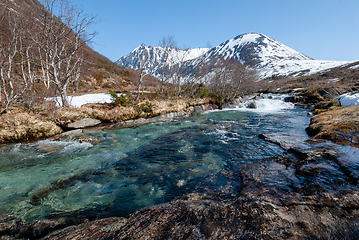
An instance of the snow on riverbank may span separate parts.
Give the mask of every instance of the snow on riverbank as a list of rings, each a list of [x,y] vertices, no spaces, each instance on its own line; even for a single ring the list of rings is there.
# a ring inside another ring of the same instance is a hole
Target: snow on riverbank
[[[99,93],[95,94],[87,94],[79,96],[68,96],[67,99],[70,105],[74,107],[80,107],[85,104],[90,103],[111,103],[112,101],[111,95],[107,93]],[[60,97],[56,97],[52,98],[47,98],[48,101],[55,101],[57,106],[61,106],[62,105]]]
[[[342,106],[348,106],[359,105],[359,93],[346,93],[348,94],[344,94],[336,98],[340,99],[339,100]]]

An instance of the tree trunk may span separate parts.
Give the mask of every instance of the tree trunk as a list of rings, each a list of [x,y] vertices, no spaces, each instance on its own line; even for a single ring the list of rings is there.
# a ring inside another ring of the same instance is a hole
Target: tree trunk
[[[60,89],[60,93],[62,105],[62,107],[69,107],[69,104],[67,98],[67,91],[66,87],[59,86],[58,88]]]
[[[142,81],[142,80],[144,76],[144,74],[142,71],[140,74],[138,86],[137,92],[138,91],[136,99],[137,102],[139,99],[141,89]]]

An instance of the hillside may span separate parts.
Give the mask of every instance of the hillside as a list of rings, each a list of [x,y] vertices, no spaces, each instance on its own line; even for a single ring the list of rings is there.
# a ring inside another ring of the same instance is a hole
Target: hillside
[[[130,72],[122,67],[114,63],[104,56],[95,51],[89,46],[85,45],[83,49],[83,58],[84,60],[82,64],[80,80],[77,91],[78,93],[83,92],[95,91],[103,88],[124,89],[132,86],[131,76],[134,72]],[[5,0],[0,3],[0,11],[5,13],[3,17],[6,17],[8,11],[12,11],[18,13],[31,24],[32,21],[37,21],[39,15],[46,10],[40,2],[36,0]],[[0,24],[0,32],[5,33],[9,30],[7,24]],[[74,93],[75,89],[71,89],[69,93]],[[45,93],[52,95],[52,91]]]

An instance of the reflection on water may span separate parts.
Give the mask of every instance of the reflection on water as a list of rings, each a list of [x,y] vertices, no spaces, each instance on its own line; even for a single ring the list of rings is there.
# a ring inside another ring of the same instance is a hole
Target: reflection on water
[[[223,111],[214,111],[181,120],[165,122],[115,130],[94,132],[93,136],[103,140],[95,145],[73,141],[57,141],[47,140],[34,143],[0,146],[0,214],[14,214],[28,221],[55,215],[74,212],[85,217],[124,216],[140,208],[169,201],[191,190],[195,183],[203,182],[209,174],[214,174],[223,170],[234,171],[242,162],[259,161],[283,151],[279,146],[265,142],[257,137],[258,133],[284,135],[290,132],[298,142],[307,139],[304,129],[310,120],[304,111],[292,109],[288,110],[276,109],[269,111],[234,109]]]

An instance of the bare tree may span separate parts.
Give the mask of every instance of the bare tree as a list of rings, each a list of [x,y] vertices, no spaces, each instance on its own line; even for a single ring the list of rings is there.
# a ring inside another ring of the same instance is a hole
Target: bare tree
[[[181,94],[182,86],[182,80],[189,75],[188,68],[186,68],[185,62],[189,53],[189,49],[181,50],[177,48],[174,48],[171,53],[170,57],[169,58],[169,67],[170,77],[174,90],[173,94],[177,96]]]
[[[148,74],[145,71],[146,64],[148,63],[150,57],[149,54],[148,47],[144,44],[143,44],[140,46],[144,48],[143,49],[137,56],[137,60],[139,64],[139,70],[140,72],[139,77],[137,90],[137,94],[136,101],[140,100],[139,99],[140,94],[141,90],[141,86],[143,82],[143,78]]]
[[[81,55],[81,51],[86,44],[91,41],[96,33],[88,34],[86,31],[90,25],[94,23],[94,17],[85,16],[80,8],[76,6],[71,6],[67,0],[43,0],[42,2],[47,11],[43,11],[38,13],[35,23],[36,30],[29,34],[38,51],[36,57],[42,71],[42,75],[45,85],[48,87],[50,83],[54,83],[61,96],[62,106],[68,106],[67,96],[68,86],[78,81],[81,64],[83,60]]]
[[[243,64],[235,60],[230,60],[218,59],[218,60],[213,71],[208,74],[210,74],[209,83],[209,87],[211,92],[218,97],[223,101],[230,101],[237,97],[243,94],[249,86],[255,82],[256,78],[256,71],[249,68]]]
[[[12,9],[7,9],[5,7],[1,14],[0,13],[2,26],[5,30],[1,32],[0,39],[0,114],[5,113],[10,105],[11,104],[17,102],[32,86],[35,76],[33,69],[34,65],[31,61],[30,54],[31,48],[31,44],[27,43],[25,37],[25,28],[28,27],[26,19],[22,18],[21,14]]]
[[[160,65],[157,69],[158,74],[160,75],[161,81],[161,85],[160,92],[163,93],[164,89],[164,84],[167,82],[169,74],[170,73],[169,68],[171,52],[175,49],[176,49],[176,45],[174,39],[174,37],[169,35],[170,36],[164,37],[159,41],[159,46],[163,48],[163,53],[161,57],[161,61]]]

